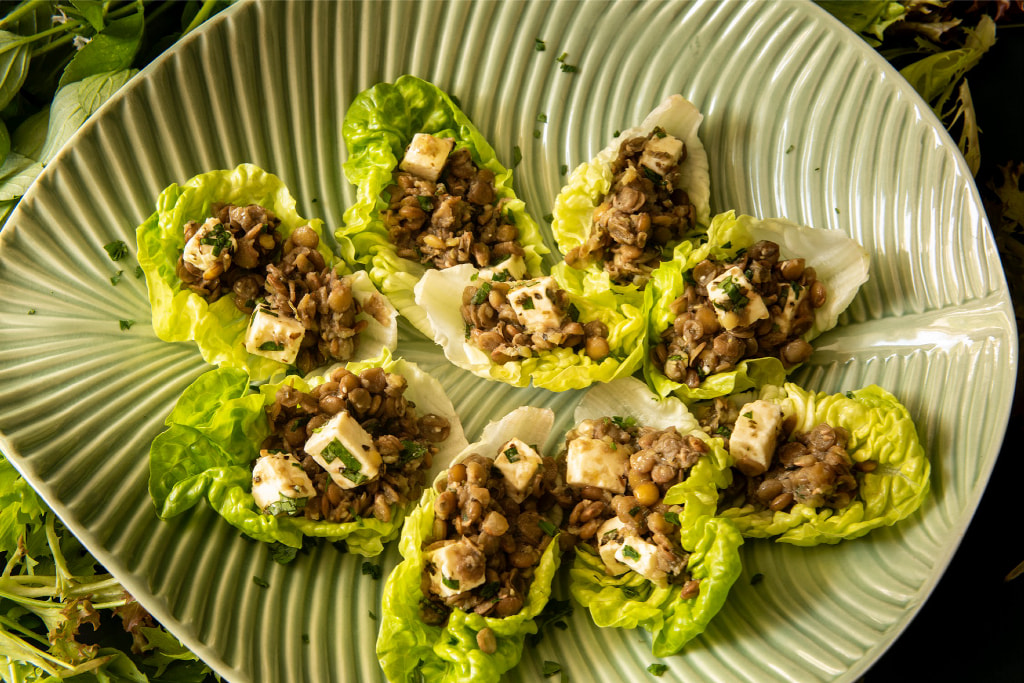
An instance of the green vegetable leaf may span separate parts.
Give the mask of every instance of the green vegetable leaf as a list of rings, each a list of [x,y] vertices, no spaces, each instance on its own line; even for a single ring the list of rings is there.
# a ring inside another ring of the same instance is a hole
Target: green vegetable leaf
[[[21,88],[28,73],[32,47],[31,42],[25,41],[23,37],[12,32],[0,30],[0,109],[7,106]]]
[[[43,165],[16,152],[10,152],[6,157],[0,167],[0,202],[15,200],[21,197],[43,169]]]
[[[71,4],[80,16],[89,23],[93,30],[97,33],[103,31],[105,26],[104,9],[104,3],[99,0],[71,0]]]
[[[59,89],[54,98],[50,112],[50,122],[45,142],[41,151],[39,161],[44,164],[49,163],[60,149],[95,111],[134,75],[135,70],[123,70],[92,75]]]
[[[116,72],[130,67],[140,46],[144,28],[144,10],[141,2],[137,2],[137,12],[114,21],[104,28],[77,52],[65,69],[58,84],[59,89],[88,77],[109,72]]]

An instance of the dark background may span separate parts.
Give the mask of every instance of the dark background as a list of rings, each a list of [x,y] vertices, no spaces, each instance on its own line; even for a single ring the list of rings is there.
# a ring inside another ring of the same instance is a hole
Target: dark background
[[[1024,560],[1024,496],[1020,487],[1024,479],[1024,399],[1019,371],[1017,390],[1004,443],[984,495],[963,540],[942,580],[908,628],[862,678],[863,683],[902,681],[1024,682],[1024,575],[1008,582],[1004,577]],[[967,75],[981,129],[980,144],[982,161],[978,176],[979,189],[987,195],[986,183],[1006,161],[1024,162],[1024,25],[998,26],[996,44]],[[1006,273],[1012,289],[1022,287],[1024,274],[1011,268]],[[989,216],[994,226],[997,217]],[[1024,302],[1014,301],[1019,308]]]

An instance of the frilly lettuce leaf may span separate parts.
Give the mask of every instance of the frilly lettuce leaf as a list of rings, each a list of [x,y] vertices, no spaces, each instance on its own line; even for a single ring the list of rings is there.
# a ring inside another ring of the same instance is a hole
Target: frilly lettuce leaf
[[[606,575],[603,561],[586,546],[578,545],[570,576],[570,590],[574,598],[588,609],[596,625],[602,627],[633,628],[642,627],[654,635],[652,651],[655,656],[662,657],[677,653],[691,640],[704,631],[710,621],[723,605],[730,589],[742,570],[739,548],[744,540],[731,521],[709,516],[703,516],[684,525],[681,532],[682,546],[690,553],[689,570],[693,578],[701,581],[697,598],[681,599],[681,586],[660,588],[636,572],[630,571],[618,577]]]
[[[599,319],[608,326],[610,355],[596,363],[582,350],[576,352],[566,348],[556,348],[519,361],[498,364],[466,338],[466,327],[460,312],[461,295],[465,287],[472,284],[477,271],[473,266],[466,264],[443,270],[433,270],[426,272],[415,288],[416,302],[425,313],[432,330],[431,336],[443,349],[446,357],[454,364],[481,377],[521,387],[530,385],[555,391],[584,388],[596,382],[607,382],[619,377],[629,376],[642,365],[644,353],[644,339],[646,332],[643,294],[634,292],[628,296],[620,296],[609,290],[585,292],[583,282],[568,283],[556,277],[578,310],[580,323]]]
[[[617,156],[622,141],[629,138],[648,135],[656,127],[661,127],[668,133],[682,140],[686,145],[687,157],[680,168],[680,187],[686,191],[697,212],[698,232],[704,232],[710,221],[710,178],[708,157],[697,132],[704,117],[694,105],[679,95],[672,95],[650,113],[639,126],[626,130],[616,137],[592,161],[581,164],[571,172],[568,181],[556,198],[553,211],[552,232],[559,250],[563,255],[585,243],[591,231],[594,210],[603,202],[611,188],[613,177],[611,165]],[[602,289],[608,289],[610,281],[601,264],[592,264],[585,269],[590,276],[605,280]]]
[[[755,511],[752,506],[724,509],[720,515],[733,521],[746,537],[769,538],[802,546],[808,546],[857,538],[876,528],[891,525],[907,517],[920,507],[929,490],[930,463],[920,442],[915,425],[907,409],[890,393],[875,385],[843,394],[813,393],[788,382],[783,388],[786,395],[780,395],[777,387],[765,387],[761,397],[780,404],[787,419],[796,419],[795,433],[807,432],[822,422],[846,429],[850,434],[847,450],[854,463],[871,461],[878,464],[873,471],[856,473],[859,486],[853,502],[843,510],[818,509],[797,503],[789,512]]]
[[[156,335],[167,342],[195,341],[204,360],[213,365],[241,368],[254,379],[264,379],[287,370],[287,365],[245,351],[244,340],[249,317],[237,309],[230,294],[209,305],[201,296],[182,288],[176,272],[177,260],[184,246],[184,227],[189,220],[202,222],[209,218],[214,203],[229,203],[239,205],[257,204],[271,210],[281,221],[279,231],[286,238],[298,227],[308,225],[323,238],[322,220],[307,220],[296,213],[294,199],[279,178],[251,164],[243,164],[231,170],[218,170],[195,176],[183,185],[171,184],[158,198],[156,212],[137,228],[138,261],[145,275],[152,309],[152,322]],[[397,343],[397,315],[380,321],[362,313],[369,326],[361,334],[357,349],[360,358],[377,357],[383,348],[393,349]],[[356,274],[352,292],[362,304],[371,296],[380,296],[365,276]],[[322,238],[317,248],[329,264],[335,264],[338,274],[348,274],[351,270],[333,254]]]
[[[260,513],[251,494],[252,476],[250,464],[258,455],[261,443],[271,432],[264,408],[273,403],[277,389],[285,382],[304,392],[326,380],[322,375],[309,381],[293,375],[275,384],[263,384],[258,392],[250,391],[250,377],[240,369],[224,367],[206,372],[185,390],[165,422],[167,429],[155,438],[150,448],[150,494],[161,519],[172,518],[197,504],[204,496],[221,517],[256,540],[301,547],[303,535],[346,541],[350,551],[367,556],[380,554],[384,543],[398,536],[406,513],[415,503],[393,510],[392,521],[385,523],[374,518],[345,523],[309,520],[303,517],[276,517]],[[404,359],[394,358],[386,351],[377,360],[346,366],[356,372],[373,365],[403,375],[408,383],[406,395],[423,415],[429,411],[449,419],[452,434],[441,444],[433,469],[443,468],[466,444],[459,419],[439,382]]]
[[[495,683],[520,661],[526,635],[537,632],[536,619],[550,598],[552,583],[560,562],[557,538],[552,540],[542,555],[524,605],[520,613],[504,618],[487,617],[454,609],[444,627],[426,625],[420,620],[419,607],[422,598],[421,579],[424,566],[422,548],[432,535],[436,489],[431,488],[425,491],[418,507],[409,515],[399,545],[403,559],[388,578],[383,594],[381,624],[376,647],[377,657],[388,680],[394,683],[423,680],[451,683],[458,681]],[[544,443],[553,422],[553,413],[548,409],[522,407],[486,427],[480,439],[467,447],[453,461],[458,462],[473,452],[493,458],[501,445],[514,436],[531,443]],[[497,649],[493,654],[482,653],[477,644],[476,634],[486,626],[496,635]]]
[[[652,290],[648,336],[651,344],[657,344],[662,334],[675,320],[669,306],[684,292],[686,285],[684,275],[706,258],[723,260],[733,258],[737,252],[761,240],[769,240],[780,244],[781,259],[803,257],[808,267],[814,267],[827,292],[827,302],[815,311],[814,325],[802,338],[810,341],[837,324],[840,315],[848,306],[868,276],[869,256],[864,248],[842,232],[801,226],[784,219],[758,219],[730,211],[714,216],[705,242],[698,245],[685,242],[676,247],[673,260],[664,262],[653,273],[648,289]],[[644,375],[651,388],[661,396],[673,393],[686,402],[708,399],[771,384],[782,384],[787,373],[781,362],[774,358],[749,359],[740,362],[734,370],[708,376],[696,390],[668,379],[647,354],[644,360]]]
[[[357,202],[344,213],[344,226],[335,232],[346,259],[366,266],[374,282],[412,324],[428,337],[432,336],[427,316],[414,299],[413,287],[428,268],[422,264],[397,256],[380,215],[387,205],[380,195],[391,184],[392,175],[416,132],[454,138],[457,149],[467,148],[477,166],[494,171],[497,196],[511,200],[506,206],[519,230],[519,241],[524,249],[528,271],[535,276],[541,274],[542,256],[548,252],[537,224],[526,210],[525,203],[516,197],[512,184],[512,171],[502,166],[490,144],[446,93],[429,82],[408,75],[400,77],[394,84],[382,83],[358,94],[346,113],[342,129],[349,156],[343,167],[347,179],[357,187]]]

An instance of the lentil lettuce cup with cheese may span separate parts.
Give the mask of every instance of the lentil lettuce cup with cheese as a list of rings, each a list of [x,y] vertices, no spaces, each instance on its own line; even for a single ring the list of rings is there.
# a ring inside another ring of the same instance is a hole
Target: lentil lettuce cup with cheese
[[[734,464],[734,481],[720,493],[719,514],[733,522],[746,537],[767,538],[802,546],[832,543],[861,537],[873,529],[894,524],[919,508],[930,489],[930,465],[909,412],[892,394],[875,385],[841,394],[808,391],[789,383],[693,406],[704,427],[725,436]]]
[[[367,556],[379,554],[385,542],[398,536],[406,514],[416,503],[425,484],[466,445],[458,416],[439,383],[415,365],[386,352],[378,359],[338,367],[308,380],[292,375],[280,382],[262,385],[254,392],[244,371],[224,367],[203,374],[185,390],[165,423],[168,428],[154,439],[150,451],[150,493],[161,519],[173,517],[196,505],[203,497],[228,522],[256,540],[301,548],[304,536],[346,542],[350,551]]]
[[[520,661],[526,635],[537,632],[536,619],[547,603],[562,553],[560,522],[571,502],[563,474],[555,460],[540,453],[555,418],[550,410],[523,406],[485,428],[479,440],[465,449],[448,471],[439,477],[407,521],[399,545],[403,559],[388,578],[384,591],[381,622],[376,651],[386,677],[393,682],[413,680],[495,682]]]
[[[644,361],[644,375],[652,389],[661,396],[675,395],[688,402],[740,392],[766,384],[782,384],[787,373],[807,359],[813,350],[810,341],[834,326],[868,276],[869,257],[863,247],[840,231],[812,229],[781,219],[757,219],[730,211],[714,217],[705,240],[679,243],[671,261],[665,261],[652,275],[648,338],[650,350]]]
[[[588,609],[595,624],[601,627],[644,628],[653,634],[652,654],[663,657],[677,652],[701,632],[720,609],[741,570],[740,547],[743,537],[730,521],[714,517],[719,489],[727,486],[729,461],[719,439],[710,439],[681,402],[671,397],[658,401],[640,380],[630,378],[590,388],[575,412],[577,426],[566,435],[568,482],[581,499],[571,514],[566,531],[579,537],[570,574],[570,590],[574,598]]]
[[[533,276],[540,276],[542,255],[548,253],[538,227],[512,188],[512,171],[501,164],[488,141],[446,93],[428,81],[406,75],[392,83],[381,83],[358,94],[346,113],[342,129],[349,157],[343,166],[347,179],[357,187],[357,201],[345,212],[345,225],[335,232],[346,258],[365,265],[372,279],[417,329],[430,337],[430,322],[412,294],[415,285],[427,270],[466,264],[479,268],[496,268]]]
[[[173,184],[160,193],[155,213],[137,228],[138,261],[147,279],[154,331],[164,341],[195,341],[204,359],[211,364],[242,369],[254,379],[264,379],[296,366],[303,374],[330,363],[376,357],[397,344],[397,311],[374,287],[365,273],[352,273],[325,242],[321,220],[301,218],[295,210],[295,200],[279,178],[249,163],[231,170],[213,171],[196,176],[182,185]]]

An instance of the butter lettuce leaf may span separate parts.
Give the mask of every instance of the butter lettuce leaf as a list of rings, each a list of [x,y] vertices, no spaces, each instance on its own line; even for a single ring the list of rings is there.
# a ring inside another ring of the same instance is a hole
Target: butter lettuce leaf
[[[343,523],[284,516],[277,517],[260,513],[251,493],[252,479],[250,464],[258,455],[261,444],[271,431],[264,409],[273,403],[276,392],[285,383],[306,392],[326,380],[329,373],[308,380],[292,375],[280,382],[262,385],[257,392],[250,388],[250,377],[241,369],[225,367],[207,371],[185,390],[165,422],[167,429],[158,435],[151,444],[149,491],[161,519],[177,516],[205,498],[214,510],[234,526],[256,540],[301,548],[304,536],[346,541],[350,551],[367,556],[378,555],[386,542],[398,536],[406,513],[415,506],[415,501],[394,509],[390,523],[372,518]],[[423,415],[429,411],[447,418],[452,426],[450,436],[441,446],[429,475],[445,466],[466,444],[459,419],[439,382],[413,364],[386,351],[377,360],[347,365],[354,373],[372,365],[404,376],[409,386],[405,395]]]
[[[580,279],[568,281],[555,277],[559,285],[569,293],[570,300],[579,312],[579,323],[601,320],[608,328],[609,355],[599,361],[593,361],[584,351],[560,348],[539,352],[528,358],[503,364],[494,363],[487,353],[469,342],[460,310],[461,294],[467,285],[473,284],[478,272],[473,266],[466,264],[447,269],[427,271],[414,289],[416,300],[428,318],[432,332],[431,336],[442,348],[448,360],[480,377],[520,387],[531,385],[555,391],[584,388],[596,382],[605,382],[630,375],[642,366],[646,331],[644,293],[635,291],[621,295],[610,290],[591,288]]]
[[[708,516],[704,516],[684,524],[681,533],[682,546],[691,553],[688,568],[693,579],[700,581],[698,596],[683,600],[680,586],[659,587],[632,570],[618,577],[608,576],[602,559],[583,544],[577,546],[575,559],[570,571],[570,591],[574,598],[588,609],[595,624],[600,627],[633,628],[642,627],[653,634],[652,654],[662,657],[678,653],[690,641],[704,631],[712,618],[719,612],[742,569],[739,547],[744,543],[740,533],[729,520]]]
[[[213,203],[229,203],[239,205],[257,204],[271,210],[281,221],[279,231],[286,238],[298,227],[308,225],[323,239],[322,220],[302,218],[296,211],[294,199],[278,177],[250,164],[243,164],[231,170],[218,170],[195,176],[183,185],[172,184],[159,195],[155,212],[137,230],[138,260],[146,279],[152,311],[152,324],[157,337],[170,342],[194,341],[206,362],[214,365],[241,368],[254,379],[264,379],[287,370],[287,365],[245,351],[244,340],[249,318],[234,305],[232,295],[223,296],[212,304],[193,292],[183,288],[176,272],[177,260],[184,247],[184,227],[191,219],[202,223],[210,216]],[[360,358],[375,358],[385,346],[392,350],[397,343],[396,315],[377,318],[363,313],[369,327],[360,335],[357,352]],[[363,304],[375,296],[380,302],[379,308],[390,308],[364,275],[356,275],[353,284],[354,297]],[[333,253],[325,240],[321,239],[318,249],[328,264],[333,264],[339,274],[349,274],[352,270]]]
[[[388,205],[381,195],[389,185],[406,147],[417,132],[455,139],[456,149],[468,149],[475,163],[494,172],[497,197],[509,200],[505,209],[519,229],[519,242],[524,249],[527,269],[534,277],[542,274],[542,255],[549,253],[536,222],[526,210],[525,203],[516,197],[511,170],[500,163],[493,148],[449,95],[433,84],[406,74],[392,83],[380,83],[358,94],[345,114],[342,131],[349,156],[343,167],[347,179],[356,186],[356,202],[344,213],[344,225],[335,232],[345,258],[366,267],[373,281],[415,327],[428,337],[432,336],[428,317],[414,298],[413,288],[428,268],[420,263],[398,257],[380,214]]]
[[[593,160],[581,164],[572,171],[566,184],[557,195],[553,209],[552,232],[559,250],[563,255],[585,243],[592,228],[595,209],[602,203],[611,189],[613,178],[611,165],[617,157],[621,143],[628,138],[649,135],[657,126],[681,140],[686,144],[687,157],[681,165],[678,186],[686,191],[696,210],[697,234],[705,232],[710,222],[710,177],[708,157],[697,132],[704,117],[694,105],[679,95],[672,95],[656,108],[637,126],[620,133]],[[609,289],[610,281],[601,264],[595,262],[584,269],[589,277],[604,281],[603,289]]]
[[[842,394],[817,393],[805,390],[791,383],[783,385],[785,394],[781,396],[776,386],[762,389],[762,398],[779,403],[787,420],[796,420],[795,433],[804,433],[821,423],[846,429],[850,435],[847,450],[854,463],[875,462],[874,470],[856,473],[858,489],[853,501],[842,510],[819,509],[800,504],[795,505],[788,511],[757,510],[752,506],[725,508],[720,515],[733,521],[745,537],[770,538],[800,546],[809,546],[857,538],[876,528],[892,525],[914,513],[925,499],[930,488],[930,463],[921,444],[914,422],[907,409],[892,394],[875,385]]]
[[[759,219],[730,211],[714,216],[706,240],[698,244],[684,242],[677,246],[672,260],[664,262],[653,272],[650,285],[653,299],[650,307],[648,337],[654,345],[675,320],[670,304],[685,291],[687,274],[704,259],[727,260],[761,240],[769,240],[780,244],[781,259],[803,257],[808,267],[814,267],[827,292],[826,304],[815,310],[814,325],[802,338],[809,342],[836,325],[842,312],[846,309],[868,277],[869,257],[865,249],[845,233],[802,226],[784,219]],[[787,372],[780,360],[773,358],[748,359],[740,362],[734,370],[707,376],[696,389],[670,379],[654,364],[649,354],[644,358],[644,375],[650,387],[661,396],[674,394],[688,403],[785,382]]]

